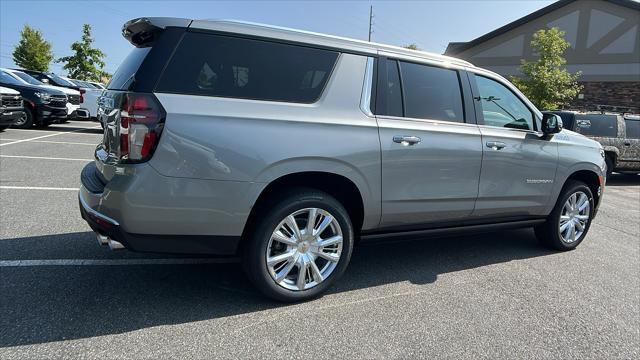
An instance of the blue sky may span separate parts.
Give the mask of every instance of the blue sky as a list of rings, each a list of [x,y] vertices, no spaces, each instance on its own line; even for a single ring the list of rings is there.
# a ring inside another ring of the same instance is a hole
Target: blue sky
[[[53,51],[56,58],[69,55],[71,43],[80,38],[82,23],[92,24],[95,44],[107,54],[106,70],[112,73],[130,50],[132,46],[119,35],[122,24],[132,18],[146,16],[169,16],[202,19],[233,19],[257,22],[362,39],[367,39],[369,6],[373,4],[374,21],[372,41],[397,45],[415,43],[423,50],[442,53],[449,41],[468,41],[554,2],[546,0],[458,1],[272,1],[57,1],[28,1],[0,0],[0,67],[14,67],[11,54],[19,38],[20,30],[25,23],[41,30],[47,40],[53,44]],[[52,63],[49,70],[63,74],[60,64]]]

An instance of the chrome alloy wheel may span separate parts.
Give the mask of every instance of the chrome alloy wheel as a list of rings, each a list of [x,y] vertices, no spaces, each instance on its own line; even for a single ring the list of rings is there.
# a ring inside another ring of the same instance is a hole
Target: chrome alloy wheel
[[[587,195],[583,191],[578,191],[570,196],[564,204],[560,217],[559,227],[558,231],[561,238],[565,243],[572,243],[580,239],[583,235],[586,229],[589,220],[590,210],[590,203]]]
[[[17,126],[21,126],[24,125],[27,121],[27,116],[26,111],[23,111],[21,116],[20,117],[13,125]]]
[[[307,290],[320,284],[332,274],[339,262],[343,245],[343,237],[342,230],[337,220],[327,211],[317,208],[306,208],[294,212],[281,221],[273,231],[266,250],[266,262],[268,270],[273,280],[282,287],[295,291]]]

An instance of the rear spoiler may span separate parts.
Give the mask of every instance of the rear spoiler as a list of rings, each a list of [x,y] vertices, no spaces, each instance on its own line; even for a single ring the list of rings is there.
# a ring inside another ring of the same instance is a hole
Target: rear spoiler
[[[122,36],[135,46],[140,48],[145,47],[151,47],[159,35],[167,27],[189,27],[192,21],[191,19],[162,17],[151,17],[147,18],[139,18],[133,19],[125,23],[122,28]]]

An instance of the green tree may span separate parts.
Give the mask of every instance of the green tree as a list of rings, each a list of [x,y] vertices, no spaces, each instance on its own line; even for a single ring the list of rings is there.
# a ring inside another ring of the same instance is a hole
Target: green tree
[[[56,60],[55,62],[64,63],[63,67],[68,73],[69,77],[81,80],[100,81],[102,77],[107,74],[103,71],[105,64],[103,60],[105,54],[99,49],[92,47],[93,39],[91,36],[91,26],[88,24],[83,24],[83,33],[81,41],[74,42],[71,46],[73,54]]]
[[[410,43],[412,44],[405,45],[404,48],[412,50],[420,50],[416,44],[414,43]]]
[[[15,64],[27,70],[44,71],[48,71],[49,64],[53,59],[53,55],[51,50],[52,45],[44,39],[40,31],[25,24],[20,35],[20,40],[13,53],[13,60]]]
[[[557,28],[552,28],[548,30],[541,29],[534,33],[530,46],[539,54],[539,59],[531,62],[523,60],[520,69],[523,75],[522,77],[511,77],[511,81],[540,109],[550,110],[558,108],[576,97],[582,88],[577,81],[582,73],[571,74],[562,66],[566,64],[564,53],[570,45],[564,38],[565,33]]]

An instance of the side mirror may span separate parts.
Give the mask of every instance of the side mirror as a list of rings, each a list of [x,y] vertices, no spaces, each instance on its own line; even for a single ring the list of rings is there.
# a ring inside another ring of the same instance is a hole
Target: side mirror
[[[559,133],[563,128],[562,119],[557,115],[549,113],[544,113],[543,116],[541,129],[543,133],[547,135],[552,134]]]
[[[49,80],[45,78],[40,81],[43,82],[45,84],[49,84]]]

